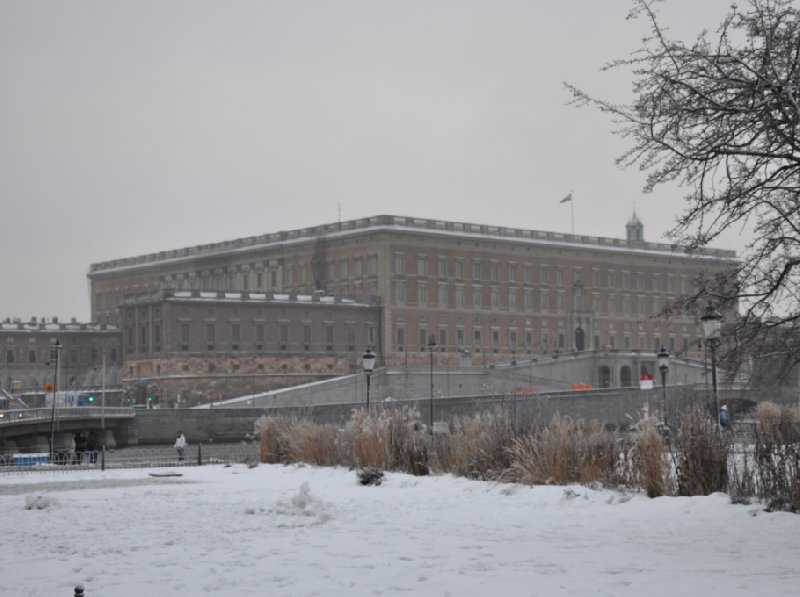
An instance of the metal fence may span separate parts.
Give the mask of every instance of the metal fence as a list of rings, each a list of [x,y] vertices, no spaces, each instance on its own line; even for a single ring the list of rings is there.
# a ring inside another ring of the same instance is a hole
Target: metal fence
[[[49,471],[54,472],[79,470],[187,466],[214,464],[235,464],[239,463],[254,464],[259,461],[259,444],[255,442],[219,444],[194,444],[187,446],[181,460],[172,446],[156,446],[134,447],[80,453],[59,451],[54,455],[52,463],[48,453],[0,453],[0,474],[22,474],[32,471]]]

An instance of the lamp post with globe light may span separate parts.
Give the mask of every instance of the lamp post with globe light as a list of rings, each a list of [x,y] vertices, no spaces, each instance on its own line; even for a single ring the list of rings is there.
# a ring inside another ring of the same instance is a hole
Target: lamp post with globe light
[[[376,359],[376,355],[372,351],[369,346],[362,356],[362,363],[363,369],[366,375],[366,402],[368,414],[370,409],[370,383],[372,372],[373,374]]]
[[[720,332],[722,319],[721,315],[710,302],[705,310],[701,319],[706,345],[710,348],[711,352],[712,390],[715,408],[718,416],[719,410],[719,402],[717,376],[717,359],[716,350],[720,343]]]
[[[666,380],[669,369],[669,365],[670,353],[662,346],[660,351],[657,355],[657,361],[659,370],[661,374],[662,388],[662,408],[663,426],[667,428],[667,408],[666,385]]]

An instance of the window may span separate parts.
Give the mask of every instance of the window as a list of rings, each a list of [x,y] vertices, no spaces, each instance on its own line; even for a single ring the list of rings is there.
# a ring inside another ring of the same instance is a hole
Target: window
[[[549,284],[549,267],[546,265],[542,265],[540,268],[540,284],[545,285]]]
[[[499,348],[500,340],[499,335],[499,331],[497,330],[492,330],[492,351],[497,352]]]
[[[240,346],[240,324],[236,323],[231,325],[231,346],[233,351],[238,351]]]
[[[369,255],[368,258],[368,271],[369,275],[377,275],[377,255]]]
[[[509,345],[512,352],[516,351],[517,345],[517,332],[514,330],[509,330]]]
[[[662,347],[661,344],[661,337],[659,336],[655,336],[654,339],[654,350],[656,353],[660,352]]]
[[[630,288],[630,273],[628,272],[623,272],[622,275],[622,290],[626,290]]]
[[[332,351],[334,343],[334,329],[333,325],[327,324],[325,327],[325,336],[326,340],[325,342],[326,346],[325,347],[326,351]]]
[[[347,350],[351,352],[355,350],[356,339],[356,335],[355,326],[351,324],[346,325],[347,343]]]
[[[438,277],[443,278],[447,278],[447,258],[443,257],[438,257],[437,262],[437,273]]]
[[[623,299],[623,312],[628,315],[631,311],[631,298],[628,296],[624,296]]]
[[[508,281],[511,282],[516,282],[517,280],[517,268],[516,264],[509,264],[508,267]]]
[[[427,301],[427,286],[423,284],[419,284],[417,287],[417,303],[420,305],[426,305]]]
[[[242,290],[248,290],[249,288],[249,274],[243,272],[242,277]]]
[[[457,338],[457,346],[459,349],[463,348],[464,344],[464,328],[460,328],[456,330]]]
[[[362,257],[354,257],[353,260],[353,273],[355,277],[361,277],[363,274],[363,261]]]
[[[446,285],[440,284],[438,287],[438,302],[440,306],[446,306],[448,302],[448,289]]]
[[[644,290],[644,274],[640,272],[636,272],[636,286],[637,290],[642,291]]]
[[[659,292],[660,290],[660,275],[656,273],[655,272],[652,276],[652,291],[655,292]]]
[[[686,276],[682,275],[680,278],[680,293],[684,295],[688,293],[688,280]]]
[[[592,309],[595,313],[599,313],[601,306],[601,301],[600,294],[595,292],[592,296]]]
[[[565,296],[563,292],[558,292],[557,295],[557,310],[559,311],[563,311],[566,309],[565,300]]]
[[[674,275],[672,274],[668,274],[667,277],[667,286],[666,291],[670,294],[674,294]]]
[[[533,266],[530,264],[526,264],[524,267],[524,284],[528,284],[532,283],[533,273]]]
[[[473,307],[477,308],[481,306],[481,287],[473,287]]]
[[[292,265],[287,265],[284,270],[284,282],[286,286],[290,286],[294,284],[293,274],[294,270]]]
[[[481,263],[479,262],[473,262],[472,266],[472,270],[473,274],[472,276],[473,280],[480,280],[481,278]]]
[[[396,304],[405,304],[405,283],[396,283],[395,288],[395,300]]]
[[[455,289],[456,299],[456,306],[463,306],[465,303],[465,290],[463,286],[458,285]]]
[[[564,267],[557,267],[557,285],[560,285],[558,286],[564,285],[565,281],[565,272]]]
[[[396,343],[398,350],[402,351],[405,344],[405,332],[404,328],[397,328],[396,333]]]
[[[637,300],[637,313],[641,315],[645,313],[645,301],[644,297],[638,297]]]
[[[141,325],[140,328],[140,352],[148,352],[148,329],[147,325]]]
[[[526,311],[533,311],[533,293],[527,289],[524,294],[524,307]]]
[[[259,351],[263,350],[265,339],[265,326],[262,324],[257,324],[255,327],[256,350]]]
[[[6,363],[11,364],[13,364],[15,360],[15,355],[14,350],[7,350],[6,353]]]
[[[479,329],[475,329],[474,332],[474,341],[473,345],[477,351],[480,351],[481,343],[481,330]]]
[[[516,309],[517,305],[517,292],[516,288],[508,288],[508,309]]]
[[[427,276],[428,272],[427,271],[427,265],[428,261],[426,256],[417,256],[417,275],[422,276]]]
[[[161,324],[154,324],[154,352],[161,352],[162,336],[162,328]]]
[[[542,352],[547,353],[549,346],[549,335],[547,331],[542,331],[540,336],[540,340],[541,348]]]
[[[544,311],[549,309],[549,295],[548,291],[542,291],[540,295],[540,308]]]
[[[311,325],[305,324],[303,326],[303,340],[304,350],[306,351],[310,350],[312,341],[312,330]]]
[[[438,342],[440,347],[446,348],[448,346],[447,339],[448,341],[447,334],[447,330],[444,328],[440,328],[439,331],[439,340]]]
[[[36,364],[37,360],[36,350],[34,349],[29,349],[28,358],[28,363],[31,364]]]
[[[180,323],[180,342],[182,351],[188,351],[189,349],[190,336],[189,333],[190,327],[188,323]]]
[[[615,286],[615,273],[612,269],[607,272],[607,287],[612,290]]]
[[[214,350],[215,336],[215,324],[211,323],[206,323],[206,341],[208,350]]]
[[[660,297],[658,296],[654,296],[653,299],[653,313],[657,315],[658,314],[660,313],[661,309],[661,304]]]
[[[419,344],[422,350],[425,351],[428,343],[428,339],[427,328],[419,328],[418,333]]]
[[[110,359],[112,363],[117,361],[117,350],[116,348],[112,348],[110,352]]]
[[[464,278],[464,262],[460,260],[455,260],[455,278],[460,280]]]
[[[499,308],[499,287],[492,287],[490,292],[491,306],[493,308]]]
[[[349,274],[349,265],[348,261],[345,257],[344,259],[340,259],[340,279],[347,279]]]
[[[608,298],[608,314],[612,314],[616,313],[616,299],[615,295],[609,295]]]
[[[499,264],[495,262],[492,262],[490,266],[490,273],[491,281],[495,282],[499,281]]]
[[[404,275],[405,273],[405,256],[401,254],[395,254],[395,274]]]
[[[599,288],[600,286],[600,271],[598,270],[593,270],[592,273],[592,287],[595,288]]]

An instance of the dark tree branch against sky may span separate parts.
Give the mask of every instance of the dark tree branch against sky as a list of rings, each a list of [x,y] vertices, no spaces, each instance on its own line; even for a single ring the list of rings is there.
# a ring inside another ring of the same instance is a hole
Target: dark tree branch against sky
[[[617,126],[614,132],[630,144],[618,160],[620,167],[636,166],[646,174],[645,192],[667,183],[677,183],[687,190],[684,209],[670,233],[671,238],[690,247],[706,246],[731,228],[751,236],[740,256],[740,267],[734,284],[705,284],[703,298],[739,302],[745,326],[755,323],[796,327],[800,313],[800,140],[797,133],[800,120],[800,12],[789,0],[750,0],[731,7],[714,30],[703,31],[690,43],[674,39],[660,21],[657,1],[638,0],[628,18],[646,21],[649,31],[640,48],[627,58],[608,63],[605,70],[624,69],[633,73],[632,100],[628,103],[616,103],[594,97],[573,84],[566,83],[577,106],[592,106],[610,115]]]

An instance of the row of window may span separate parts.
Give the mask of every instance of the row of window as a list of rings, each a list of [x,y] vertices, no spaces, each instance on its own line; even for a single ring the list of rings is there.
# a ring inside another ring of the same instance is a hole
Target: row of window
[[[672,334],[666,340],[666,345],[662,336],[643,334],[634,335],[627,333],[621,334],[621,345],[618,344],[618,335],[613,332],[604,335],[598,334],[593,335],[591,347],[581,333],[576,333],[574,338],[569,338],[564,331],[551,332],[543,329],[538,335],[534,346],[534,334],[531,330],[520,333],[510,329],[501,341],[501,330],[491,329],[487,344],[482,329],[474,329],[471,345],[466,343],[465,329],[457,329],[454,344],[449,344],[448,329],[440,328],[437,335],[433,336],[436,350],[452,350],[480,352],[484,349],[490,349],[496,353],[501,350],[511,352],[522,351],[547,353],[557,350],[618,349],[660,352],[662,345],[675,355],[679,347],[682,354],[688,352],[691,346],[689,338],[685,336],[679,339]],[[407,345],[406,330],[403,326],[395,329],[395,349],[399,351],[412,350],[428,351],[431,346],[431,338],[426,327],[418,328],[418,343],[414,345]],[[699,340],[696,347],[699,352],[703,347]]]
[[[544,264],[538,266],[538,276],[535,276],[535,266],[531,264],[506,263],[501,267],[500,262],[489,262],[488,279],[493,282],[501,282],[501,268],[505,273],[502,282],[532,284],[537,281],[543,285],[557,284],[561,286],[569,284],[576,287],[615,288],[645,291],[674,293],[678,291],[682,294],[689,293],[689,276],[683,275],[652,273],[649,277],[649,288],[645,288],[648,276],[643,272],[591,269],[591,285],[584,278],[584,267],[573,267],[571,280],[567,280],[568,268],[564,266],[552,266]],[[453,277],[458,280],[465,280],[465,267],[471,267],[471,279],[477,281],[483,280],[486,272],[485,263],[479,260],[468,261],[457,257],[452,264]],[[438,278],[450,278],[450,260],[445,257],[436,257]],[[394,259],[394,274],[405,275],[411,273],[406,268],[406,254],[396,253]],[[419,255],[416,258],[416,276],[429,276],[429,256]]]
[[[268,339],[265,324],[257,324],[253,326],[254,333],[252,341],[256,351],[266,350],[268,344],[279,350],[287,351],[302,338],[303,349],[307,351],[313,350],[318,344],[323,345],[325,351],[333,351],[336,344],[335,324],[326,324],[322,330],[307,324],[294,325],[289,323],[278,323],[275,336]],[[187,323],[180,323],[179,328],[179,335],[176,349],[187,351],[197,347],[196,343],[201,342],[204,350],[213,351],[221,349],[223,344],[232,351],[242,350],[242,336],[241,323],[232,323],[228,329],[229,335],[222,343],[218,339],[218,323],[206,322],[202,339],[192,338],[192,329],[198,330]],[[149,341],[149,326],[145,324],[139,327],[138,349],[135,342],[134,326],[126,326],[126,352],[130,354],[135,352],[144,353],[150,352],[151,348]],[[352,351],[365,343],[357,344],[355,324],[345,324],[344,331],[347,350]],[[157,353],[162,351],[161,338],[161,327],[158,323],[154,328],[154,340],[152,351]],[[376,326],[367,326],[365,345],[376,346]],[[322,331],[325,338],[317,338],[314,333],[318,334]]]
[[[515,288],[510,288],[501,295],[500,287],[489,287],[489,302],[485,302],[485,289],[480,286],[466,287],[456,284],[453,295],[455,307],[483,307],[517,309],[528,311],[538,310],[545,311],[552,309],[564,312],[567,308],[567,293],[558,291],[554,296],[549,290],[541,290],[538,294],[526,289],[522,293],[520,302],[520,291]],[[666,301],[662,302],[662,296],[652,296],[649,302],[646,297],[609,294],[604,297],[599,293],[593,293],[589,296],[580,291],[572,293],[572,310],[582,311],[589,308],[596,313],[623,314],[645,314],[648,302],[653,309],[648,313],[657,314],[661,312],[662,307],[675,302],[675,297],[666,297]],[[445,308],[451,304],[451,287],[446,284],[439,284],[437,288],[437,303],[429,303]],[[408,304],[405,282],[396,282],[394,288],[394,302],[399,305]],[[416,288],[416,304],[422,306],[428,305],[429,289],[427,285],[417,283]],[[469,296],[471,302],[466,301]],[[539,300],[535,303],[537,295]]]
[[[46,363],[51,360],[50,351],[47,351],[43,358],[38,349],[27,349],[27,364],[34,365],[38,363]],[[18,358],[18,350],[14,349],[6,349],[5,359],[5,363],[9,365],[24,362]],[[67,349],[67,363],[74,365],[78,365],[80,358],[80,350],[76,348]],[[100,354],[98,348],[92,348],[89,353],[90,359],[90,363],[94,365],[99,364],[100,360]],[[111,363],[117,362],[117,348],[111,348],[109,352],[109,358]]]

